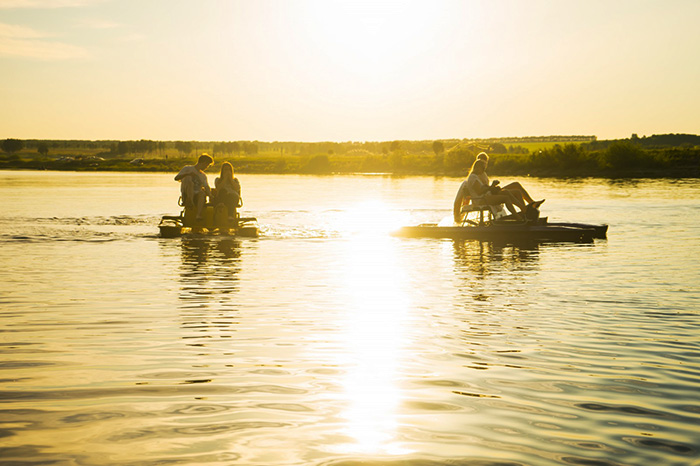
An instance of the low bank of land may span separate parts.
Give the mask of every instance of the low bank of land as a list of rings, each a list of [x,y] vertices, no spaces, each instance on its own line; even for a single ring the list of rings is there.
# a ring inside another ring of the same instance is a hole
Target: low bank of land
[[[207,152],[215,158],[215,164],[210,173],[217,172],[222,161],[230,161],[238,173],[302,174],[377,173],[405,175],[464,176],[480,151],[490,155],[489,174],[495,175],[554,177],[700,177],[700,135],[662,135],[640,138],[634,136],[628,139],[598,142],[595,137],[577,136],[559,136],[489,140],[461,140],[319,143],[242,141],[238,142],[73,141],[4,140],[0,156],[0,169],[23,169],[89,171],[136,171],[177,172],[182,166],[194,163],[198,155]]]

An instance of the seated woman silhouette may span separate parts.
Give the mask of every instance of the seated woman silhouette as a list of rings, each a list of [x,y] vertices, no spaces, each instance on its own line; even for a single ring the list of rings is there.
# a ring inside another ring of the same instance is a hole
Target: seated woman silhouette
[[[525,220],[523,213],[527,207],[522,199],[517,198],[509,191],[501,190],[495,186],[490,186],[484,183],[482,175],[485,173],[486,163],[482,160],[477,159],[472,166],[466,180],[461,184],[453,205],[453,216],[455,222],[461,223],[462,219],[461,207],[464,199],[470,196],[472,204],[479,205],[496,205],[505,204],[506,208],[519,220]],[[515,209],[514,205],[520,209],[520,213]]]
[[[228,162],[224,162],[221,167],[220,176],[215,179],[215,193],[213,203],[215,206],[222,202],[228,209],[229,220],[235,220],[236,210],[241,204],[241,188],[239,180],[234,177],[234,171],[232,165]]]

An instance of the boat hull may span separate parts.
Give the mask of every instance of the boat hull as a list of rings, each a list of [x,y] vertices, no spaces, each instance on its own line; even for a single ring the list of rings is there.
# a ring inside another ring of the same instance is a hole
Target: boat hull
[[[208,234],[247,237],[259,237],[259,231],[256,217],[240,217],[236,215],[230,218],[224,205],[219,204],[215,209],[212,205],[206,207],[201,219],[196,218],[194,210],[186,207],[179,216],[163,216],[159,225],[160,236],[166,238],[173,238],[192,233],[197,234]]]
[[[161,237],[166,238],[175,238],[190,234],[216,235],[227,236],[247,237],[254,238],[259,237],[259,230],[257,225],[247,224],[243,224],[234,228],[214,228],[210,229],[202,227],[185,227],[180,225],[166,224],[161,224],[159,227]]]
[[[593,225],[557,224],[514,224],[492,224],[481,226],[440,226],[436,224],[425,224],[403,227],[393,233],[394,236],[416,238],[439,238],[462,239],[472,239],[484,241],[536,241],[559,242],[589,242],[601,235],[600,231],[596,231]]]
[[[604,224],[589,224],[577,223],[555,222],[548,222],[547,225],[550,226],[560,226],[577,228],[592,229],[594,230],[594,238],[603,239],[607,237],[608,225]]]

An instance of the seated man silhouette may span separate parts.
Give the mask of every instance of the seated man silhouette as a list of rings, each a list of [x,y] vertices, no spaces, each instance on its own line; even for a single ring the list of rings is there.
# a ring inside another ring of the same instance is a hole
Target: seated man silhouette
[[[183,167],[174,179],[181,182],[181,192],[183,205],[187,207],[196,207],[196,219],[201,220],[207,197],[211,195],[211,191],[204,171],[213,164],[213,158],[207,154],[202,154],[195,165],[187,166]]]

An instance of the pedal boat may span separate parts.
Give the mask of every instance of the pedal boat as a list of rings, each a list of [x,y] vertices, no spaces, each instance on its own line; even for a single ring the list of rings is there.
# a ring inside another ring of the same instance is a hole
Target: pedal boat
[[[259,237],[259,230],[256,217],[241,217],[238,212],[234,211],[233,215],[229,215],[228,209],[223,203],[216,206],[210,205],[205,206],[202,218],[198,220],[196,216],[196,211],[194,207],[185,206],[179,216],[163,216],[159,224],[160,236],[166,238],[173,238],[192,233],[201,234],[215,234],[245,237]]]
[[[504,211],[497,206],[481,205],[469,205],[463,207],[464,220],[460,224],[452,223],[425,223],[414,226],[405,226],[393,232],[393,236],[416,238],[434,238],[471,239],[485,241],[502,241],[506,242],[529,241],[554,242],[591,242],[596,238],[606,238],[608,225],[558,222],[549,224],[547,217],[539,217],[539,210],[533,216],[531,212],[528,222],[515,219],[511,216],[504,215]]]

